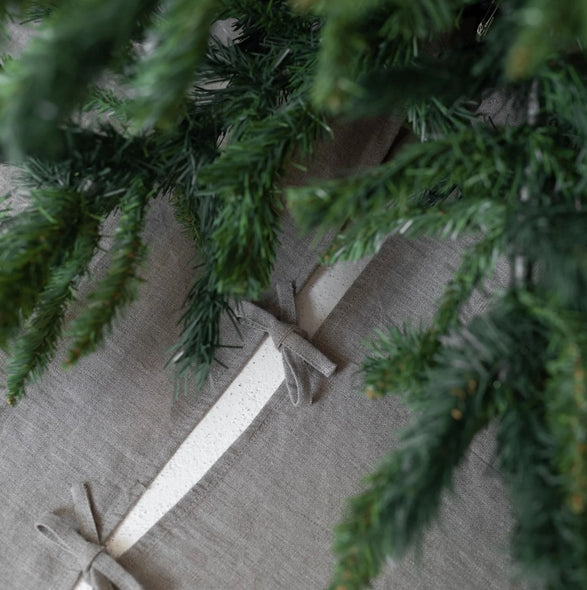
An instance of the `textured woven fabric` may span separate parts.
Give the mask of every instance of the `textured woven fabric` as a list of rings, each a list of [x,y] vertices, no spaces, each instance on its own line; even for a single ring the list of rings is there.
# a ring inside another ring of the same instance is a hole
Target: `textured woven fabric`
[[[182,305],[192,279],[194,245],[184,239],[167,201],[161,201],[152,207],[144,237],[151,248],[138,301],[130,306],[101,350],[86,358],[70,371],[61,370],[62,350],[39,384],[29,386],[27,397],[14,408],[0,406],[0,586],[10,590],[65,589],[72,586],[82,570],[59,545],[48,542],[34,525],[45,512],[71,518],[75,516],[70,490],[73,484],[87,482],[93,503],[97,530],[101,539],[106,539],[180,444],[218,398],[264,337],[260,331],[242,327],[243,343],[227,320],[222,326],[222,342],[243,347],[222,349],[218,355],[223,364],[216,364],[200,396],[187,395],[175,401],[173,367],[165,367],[170,347],[177,341]],[[400,126],[397,121],[377,121],[358,123],[335,133],[335,141],[320,148],[307,175],[290,176],[286,183],[302,183],[307,176],[332,177],[353,168],[378,163],[388,151]],[[274,279],[293,281],[301,288],[316,264],[316,254],[326,243],[312,245],[309,239],[300,239],[290,219],[286,218]],[[278,302],[274,289],[266,295],[262,305],[274,312]],[[106,252],[93,270],[96,277],[102,273],[107,260]]]
[[[331,552],[333,528],[340,519],[346,499],[361,490],[361,480],[397,442],[398,433],[407,423],[410,414],[395,396],[373,401],[362,395],[359,364],[365,354],[365,342],[378,329],[412,320],[415,324],[431,316],[437,299],[455,267],[465,245],[428,239],[412,241],[394,238],[388,241],[323,324],[312,342],[340,367],[332,377],[324,380],[314,404],[295,408],[288,402],[286,383],[280,387],[249,428],[181,502],[155,525],[120,561],[149,590],[238,590],[317,590],[327,586],[334,562]],[[456,479],[455,495],[444,502],[440,523],[428,533],[421,561],[411,554],[400,563],[387,568],[374,587],[407,590],[504,589],[516,586],[510,580],[506,539],[511,525],[506,495],[493,463],[493,437],[487,431],[477,438]],[[487,299],[477,296],[467,313],[480,312],[487,304]]]

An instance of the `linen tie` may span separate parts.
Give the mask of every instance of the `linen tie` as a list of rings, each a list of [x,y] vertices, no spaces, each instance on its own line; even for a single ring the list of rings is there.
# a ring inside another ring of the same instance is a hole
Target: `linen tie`
[[[289,396],[294,406],[299,406],[303,404],[311,404],[314,394],[314,388],[311,373],[312,368],[329,378],[336,371],[336,365],[307,340],[305,333],[296,326],[296,312],[293,282],[280,282],[276,286],[280,310],[281,321],[267,311],[250,302],[242,302],[236,312],[237,318],[243,323],[270,335],[276,347],[282,354],[284,365],[286,384]]]
[[[66,517],[50,513],[43,516],[36,525],[37,530],[51,541],[69,553],[77,562],[82,570],[83,578],[94,590],[112,590],[116,587],[120,590],[143,590],[142,586],[100,545],[100,540],[90,501],[88,490],[85,484],[75,484],[71,490],[77,523]]]

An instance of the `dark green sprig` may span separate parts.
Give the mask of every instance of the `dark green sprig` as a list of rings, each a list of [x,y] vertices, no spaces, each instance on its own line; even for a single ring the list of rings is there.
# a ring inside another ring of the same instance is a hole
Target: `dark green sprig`
[[[18,162],[26,155],[54,155],[64,148],[58,127],[86,92],[88,83],[95,79],[125,45],[133,34],[142,15],[150,14],[158,3],[153,0],[142,2],[138,0],[129,0],[121,4],[113,0],[89,0],[82,3],[68,4],[55,10],[45,22],[39,35],[31,41],[21,58],[10,62],[2,76],[0,87],[0,103],[2,107],[0,123],[0,137],[10,159]]]
[[[359,77],[365,73],[365,66],[374,47],[386,42],[390,45],[387,50],[393,57],[388,62],[397,61],[397,56],[405,53],[405,46],[416,48],[418,40],[427,40],[458,25],[460,10],[473,0],[458,0],[443,2],[387,0],[383,2],[366,2],[352,4],[333,2],[313,3],[327,15],[313,95],[314,104],[318,107],[325,107],[332,111],[340,111],[348,101],[364,95]],[[405,62],[416,53],[402,57]],[[372,14],[378,12],[378,17],[374,22]]]
[[[210,26],[218,12],[218,0],[172,0],[165,4],[163,13],[151,32],[155,39],[155,47],[145,60],[139,61],[137,74],[133,84],[137,96],[133,110],[135,125],[140,128],[150,127],[156,124],[172,127],[181,113],[186,93],[193,83],[195,71],[207,49]]]
[[[543,396],[537,396],[536,389],[528,388],[518,392],[517,399],[508,401],[508,409],[499,424],[498,442],[500,449],[500,466],[510,489],[516,522],[512,543],[513,556],[528,578],[535,583],[553,590],[579,590],[587,586],[587,520],[585,513],[579,514],[569,506],[564,483],[566,479],[556,467],[557,460],[555,446],[550,428]]]
[[[5,345],[7,340],[32,312],[51,275],[51,269],[60,263],[75,244],[79,229],[88,215],[84,197],[70,189],[41,189],[32,193],[33,206],[29,208],[10,220],[9,231],[0,234],[0,344]]]
[[[558,124],[563,132],[569,134],[572,139],[576,139],[577,145],[582,146],[587,135],[587,114],[583,106],[587,101],[587,63],[583,55],[578,54],[571,60],[558,59],[548,63],[549,67],[544,69],[544,73],[541,77],[541,97],[544,102],[545,110]]]
[[[393,161],[362,172],[348,179],[336,180],[311,186],[287,190],[288,200],[299,223],[307,229],[319,229],[323,231],[330,227],[339,227],[350,218],[352,222],[334,245],[330,254],[337,259],[353,259],[374,251],[389,233],[398,232],[413,236],[424,234],[456,238],[465,232],[484,231],[504,223],[505,206],[502,201],[515,199],[521,187],[522,178],[513,175],[512,158],[521,158],[521,152],[514,153],[513,145],[525,142],[527,130],[484,131],[477,129],[464,129],[459,132],[433,142],[407,145]],[[430,206],[425,201],[431,190],[442,198]],[[453,196],[455,187],[464,195],[456,201]],[[543,143],[545,149],[550,143],[545,135]]]
[[[519,21],[520,29],[515,43],[510,49],[506,65],[506,72],[511,79],[522,79],[532,77],[545,62],[562,52],[583,48],[587,42],[587,7],[585,3],[572,0],[529,0],[524,7],[516,15]]]
[[[571,511],[586,520],[587,501],[587,349],[583,331],[576,338],[562,341],[558,345],[563,347],[547,366],[551,378],[546,396],[547,416],[547,424],[556,442],[555,457],[554,457],[556,468],[564,482],[566,504]]]
[[[505,248],[503,236],[498,230],[491,232],[479,239],[465,252],[457,270],[445,288],[434,317],[434,323],[439,333],[444,333],[449,329],[455,328],[460,318],[460,312],[476,288],[482,287],[484,283],[491,277],[498,259],[504,252]]]
[[[144,224],[146,203],[151,194],[139,180],[135,185],[124,197],[121,203],[120,221],[114,236],[112,248],[112,260],[105,276],[87,298],[87,306],[73,322],[68,331],[73,340],[70,349],[67,362],[72,365],[82,356],[95,350],[103,340],[106,331],[110,329],[116,314],[126,305],[135,299],[138,280],[135,272],[145,256],[145,248],[141,241],[140,234]]]
[[[220,320],[222,315],[226,313],[236,327],[237,321],[230,305],[230,300],[228,296],[216,290],[215,282],[209,265],[195,281],[188,296],[184,313],[181,320],[182,328],[182,334],[174,349],[175,354],[174,361],[178,368],[178,375],[194,378],[194,390],[199,391],[207,378],[211,367],[216,357],[216,350],[226,345],[220,339]]]
[[[433,329],[417,329],[408,324],[404,324],[401,328],[393,327],[386,332],[380,331],[375,339],[369,345],[369,351],[362,366],[365,377],[365,394],[371,398],[379,398],[391,394],[402,394],[416,400],[419,396],[426,371],[435,364],[434,358],[439,349],[440,343],[439,334]]]
[[[96,219],[88,219],[79,229],[79,234],[71,251],[61,265],[51,271],[51,276],[36,305],[34,311],[21,332],[11,343],[10,348],[11,357],[7,367],[7,397],[9,405],[15,405],[25,394],[25,385],[39,376],[55,354],[56,345],[62,333],[63,322],[68,303],[74,298],[76,285],[86,272],[99,242],[98,223]]]
[[[391,393],[405,393],[411,401],[418,399],[422,384],[425,380],[426,371],[437,365],[436,355],[442,345],[442,340],[449,330],[457,328],[462,319],[461,313],[463,306],[469,299],[474,289],[482,285],[492,274],[500,249],[500,236],[489,235],[475,243],[473,247],[466,251],[455,274],[448,283],[440,300],[430,327],[426,329],[416,329],[408,325],[399,328],[393,327],[387,332],[380,332],[370,346],[370,350],[364,361],[363,366],[366,382],[366,394],[373,398],[381,397]]]
[[[212,237],[214,248],[214,277],[218,291],[240,297],[258,298],[262,290],[268,285],[277,245],[277,232],[279,228],[280,196],[276,191],[276,183],[294,149],[303,157],[309,154],[316,139],[327,127],[300,99],[286,105],[273,116],[250,125],[240,141],[228,146],[219,159],[201,171],[200,180],[211,189],[222,204],[218,219]]]

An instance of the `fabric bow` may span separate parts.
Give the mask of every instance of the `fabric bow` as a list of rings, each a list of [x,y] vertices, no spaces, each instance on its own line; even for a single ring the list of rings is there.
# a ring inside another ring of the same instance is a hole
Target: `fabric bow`
[[[100,540],[90,501],[88,490],[85,484],[77,484],[72,487],[72,495],[77,524],[70,519],[50,513],[43,516],[36,525],[37,530],[51,541],[69,553],[72,557],[76,559],[82,571],[84,580],[95,590],[112,590],[116,587],[120,590],[143,590],[142,586],[100,545]]]
[[[326,377],[330,377],[336,369],[336,365],[331,361],[306,339],[305,333],[296,327],[296,312],[293,283],[278,283],[277,290],[282,322],[267,311],[250,302],[242,302],[235,314],[241,322],[270,335],[276,347],[282,354],[284,365],[286,386],[291,400],[294,406],[312,403],[314,385],[311,373],[310,366]]]

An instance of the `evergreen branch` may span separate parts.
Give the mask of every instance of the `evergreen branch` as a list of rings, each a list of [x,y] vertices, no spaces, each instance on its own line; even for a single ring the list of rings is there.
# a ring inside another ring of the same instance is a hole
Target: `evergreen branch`
[[[343,260],[356,260],[376,252],[387,237],[398,233],[407,237],[433,236],[448,239],[455,240],[464,235],[470,235],[480,231],[484,233],[505,226],[505,208],[501,203],[484,199],[472,199],[463,196],[454,202],[441,202],[431,206],[414,206],[404,213],[393,202],[377,217],[366,216],[357,220],[337,236],[324,258],[329,264]]]
[[[560,59],[549,62],[549,67],[544,68],[544,72],[540,79],[545,112],[549,113],[550,117],[555,118],[564,132],[573,136],[578,135],[576,142],[581,148],[587,135],[587,115],[584,106],[587,102],[587,65],[582,55],[581,58],[572,61]]]
[[[473,319],[469,326],[459,329],[437,355],[435,368],[423,371],[424,363],[414,365],[422,379],[417,404],[419,411],[412,424],[402,435],[399,449],[390,455],[367,480],[367,490],[351,501],[343,522],[337,529],[335,548],[338,560],[331,589],[342,588],[353,590],[366,587],[377,574],[386,558],[399,559],[411,547],[420,543],[425,529],[437,516],[443,489],[451,488],[454,472],[464,457],[474,436],[497,414],[504,401],[504,390],[497,387],[498,380],[520,354],[519,347],[532,332],[532,325],[518,331],[511,323],[518,310],[510,302],[495,310],[490,315]],[[391,363],[388,370],[395,369]]]
[[[311,31],[316,26],[316,18],[311,15],[300,14],[293,11],[290,0],[273,0],[266,2],[255,0],[219,0],[224,10],[220,18],[233,18],[237,20],[233,26],[234,30],[239,32],[239,40],[247,43],[261,31],[265,35],[268,31],[273,35],[295,38],[303,37]]]
[[[492,273],[498,254],[502,235],[484,237],[465,253],[458,269],[447,285],[441,298],[430,328],[416,330],[408,325],[398,328],[391,328],[389,332],[380,332],[376,340],[370,344],[370,351],[363,363],[367,395],[372,398],[382,397],[390,393],[404,392],[412,400],[420,397],[421,386],[427,371],[437,365],[436,356],[442,344],[442,337],[448,330],[457,328],[461,309],[473,292]]]
[[[506,238],[508,249],[512,255],[524,257],[533,267],[538,267],[542,270],[533,279],[535,285],[548,292],[554,303],[564,309],[587,312],[587,302],[585,298],[587,287],[587,236],[584,230],[587,213],[581,209],[581,205],[564,204],[556,206],[552,202],[542,203],[531,201],[519,208],[516,220],[512,219],[506,230]],[[549,200],[553,194],[547,194]]]
[[[0,344],[4,344],[13,333],[32,312],[51,274],[52,267],[59,264],[73,246],[77,237],[80,225],[87,215],[85,202],[82,196],[68,189],[43,189],[32,192],[33,206],[10,219],[10,231],[0,234]]]
[[[136,125],[143,128],[159,124],[170,127],[175,123],[181,105],[184,101],[187,90],[191,87],[195,71],[206,51],[210,27],[218,11],[217,0],[172,0],[165,5],[165,11],[154,30],[156,46],[147,58],[139,63],[137,75],[133,85],[138,94],[134,107]]]
[[[88,0],[84,2],[60,7],[46,20],[39,36],[33,39],[20,59],[9,63],[0,81],[0,99],[3,104],[0,123],[0,138],[11,160],[21,160],[24,155],[54,155],[64,147],[58,132],[58,126],[87,91],[87,86],[110,62],[132,35],[142,15],[151,13],[157,4],[156,0],[129,0],[123,3],[112,0]]]
[[[441,298],[433,321],[438,333],[444,333],[449,329],[456,327],[459,319],[459,313],[476,288],[482,285],[491,275],[494,270],[499,255],[503,253],[505,246],[502,233],[498,231],[483,237],[476,242],[472,248],[467,249],[456,272],[447,285]]]
[[[521,79],[528,78],[534,75],[546,60],[563,51],[578,48],[582,51],[587,41],[587,5],[583,2],[577,2],[573,0],[528,0],[525,7],[518,14],[520,28],[516,42],[510,49],[506,64],[506,73],[510,79]]]
[[[226,313],[236,326],[236,318],[229,304],[229,297],[216,289],[214,278],[208,263],[192,286],[185,305],[185,310],[181,320],[182,328],[181,336],[173,350],[175,354],[174,361],[178,368],[178,375],[192,375],[195,381],[194,386],[196,391],[200,390],[208,376],[211,367],[215,359],[216,350],[224,346],[220,339],[220,319],[222,314]]]
[[[438,335],[433,329],[425,330],[417,329],[409,325],[404,325],[400,328],[394,326],[386,332],[380,331],[374,341],[369,344],[369,352],[362,364],[363,372],[365,376],[366,395],[372,399],[383,397],[391,393],[405,395],[412,399],[417,399],[421,394],[422,385],[425,380],[426,371],[435,364],[433,360],[439,350],[440,342]]]
[[[381,42],[392,42],[393,54],[397,55],[399,50],[394,47],[396,42],[405,48],[406,44],[416,47],[417,40],[427,40],[458,25],[463,7],[474,0],[459,0],[440,2],[431,2],[424,0],[409,2],[402,0],[387,0],[383,2],[355,3],[352,8],[345,3],[333,2],[324,2],[319,5],[328,16],[323,31],[323,37],[313,95],[314,104],[318,107],[325,107],[334,112],[340,111],[346,102],[364,94],[358,79],[360,73],[364,72],[364,56],[372,53],[374,26],[377,40]],[[376,21],[372,20],[374,11],[379,15]],[[343,44],[339,39],[346,39]]]
[[[95,219],[89,219],[79,227],[79,233],[72,250],[60,266],[53,270],[50,278],[40,297],[33,313],[26,325],[10,346],[11,357],[7,367],[7,397],[9,405],[15,405],[25,394],[26,383],[39,377],[54,355],[57,342],[62,333],[62,325],[67,305],[74,296],[74,289],[79,279],[87,270],[98,244],[99,239],[98,224]]]
[[[90,89],[88,97],[84,103],[83,110],[87,112],[95,112],[109,120],[113,120],[117,123],[126,126],[130,124],[132,116],[129,100],[123,98],[110,89],[97,86],[95,86]]]
[[[313,32],[300,38],[267,36],[267,32],[259,31],[258,38],[254,38],[255,50],[251,51],[249,44],[254,43],[249,34],[247,40],[225,45],[213,40],[205,61],[198,70],[198,84],[194,93],[195,101],[210,107],[223,124],[222,133],[230,132],[231,141],[238,140],[250,122],[260,120],[275,113],[284,100],[299,93],[302,88],[308,85],[309,77],[313,74],[319,34]]]
[[[0,208],[0,231],[4,228],[6,224],[11,218],[11,210],[9,206],[4,208]],[[9,194],[0,197],[0,206],[7,202],[11,195]]]
[[[518,391],[518,400],[508,403],[508,410],[500,422],[498,434],[500,465],[510,489],[517,524],[512,538],[512,552],[515,559],[524,569],[526,574],[537,583],[552,590],[579,590],[587,586],[587,520],[584,513],[579,515],[569,507],[559,471],[554,467],[555,453],[552,442],[552,434],[548,427],[543,395],[536,395],[536,390]]]
[[[587,385],[586,381],[587,349],[587,321],[585,313],[562,308],[557,301],[545,300],[544,295],[526,292],[520,295],[521,300],[549,327],[551,335],[550,339],[549,358],[545,365],[548,378],[544,396],[545,402],[545,423],[551,433],[554,444],[553,462],[565,491],[566,505],[575,514],[584,515],[587,510]]]
[[[218,160],[200,171],[200,179],[210,193],[214,193],[222,205],[212,237],[215,281],[219,292],[256,299],[264,288],[268,286],[276,251],[281,203],[275,188],[277,180],[294,149],[304,158],[309,154],[316,138],[327,126],[298,99],[283,107],[273,116],[251,124],[239,142],[229,145]]]
[[[139,179],[123,198],[120,208],[121,212],[119,224],[115,233],[112,248],[112,260],[105,276],[87,298],[87,306],[72,323],[68,332],[73,340],[68,355],[67,364],[74,364],[80,357],[93,351],[99,346],[119,310],[135,299],[138,280],[136,269],[145,256],[145,248],[140,239],[140,234],[144,224],[146,201],[150,195]]]
[[[587,504],[587,386],[586,378],[587,360],[587,349],[584,332],[580,332],[574,339],[563,339],[559,346],[559,354],[546,366],[551,378],[546,396],[546,420],[556,442],[555,465],[564,482],[566,505],[575,514],[584,519],[586,518]],[[584,330],[585,321],[582,322]]]
[[[449,108],[436,97],[426,100],[412,104],[406,108],[407,119],[410,124],[415,135],[423,142],[441,138],[478,122],[478,118],[472,111],[472,103],[457,99]]]
[[[503,201],[515,199],[521,187],[521,178],[517,173],[517,162],[523,161],[524,153],[514,147],[523,145],[529,132],[524,129],[491,130],[475,128],[462,130],[447,137],[426,143],[408,145],[390,162],[365,171],[347,179],[334,180],[312,186],[289,189],[287,194],[290,205],[297,220],[304,229],[325,229],[342,225],[349,218],[356,225],[355,236],[361,240],[361,228],[365,228],[367,249],[378,242],[379,237],[410,223],[412,215],[416,224],[412,232],[430,227],[430,234],[440,230],[461,233],[464,227],[471,228],[466,220],[477,217],[483,226],[484,217],[494,222],[499,218],[501,205],[495,203],[497,194]],[[455,204],[428,211],[418,204],[432,191],[448,197],[454,187],[460,188],[464,196]],[[537,142],[545,148],[550,145],[546,132],[544,137],[538,137]],[[454,218],[441,219],[454,206]],[[458,216],[468,211],[464,221],[459,221]]]

